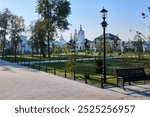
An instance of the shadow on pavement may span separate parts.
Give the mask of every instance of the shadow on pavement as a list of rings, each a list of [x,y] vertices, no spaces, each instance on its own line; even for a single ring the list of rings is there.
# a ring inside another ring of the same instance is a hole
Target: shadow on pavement
[[[137,89],[134,89],[128,88],[126,89],[134,94],[142,95],[145,96],[150,97],[150,86],[149,88],[146,86],[149,85],[150,85],[150,84],[146,83],[148,84],[146,85],[140,85],[139,87],[139,85],[135,87],[139,88]],[[141,90],[137,90],[139,89],[140,89]]]
[[[17,68],[18,69],[22,69],[23,71],[36,72],[40,72],[37,70],[29,68],[19,65],[13,64],[14,63],[9,63],[7,64],[0,64],[0,71],[12,71],[12,69]]]
[[[133,95],[134,96],[139,95],[143,96],[150,97],[150,83],[145,84],[147,85],[142,84],[144,85],[133,85],[130,87],[131,86],[126,86],[124,91],[121,87],[115,87],[117,88],[111,87],[105,89],[107,89],[113,92],[114,92],[126,95],[126,96]]]

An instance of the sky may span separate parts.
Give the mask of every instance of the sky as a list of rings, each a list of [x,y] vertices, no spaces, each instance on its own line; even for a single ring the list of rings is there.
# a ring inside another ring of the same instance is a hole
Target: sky
[[[73,34],[75,29],[79,30],[81,24],[83,26],[82,27],[85,32],[85,37],[88,39],[92,40],[96,37],[102,34],[103,34],[103,30],[100,24],[102,20],[100,12],[101,11],[103,7],[108,10],[107,18],[106,20],[108,24],[107,28],[106,29],[106,33],[111,33],[117,35],[119,35],[120,38],[124,40],[129,40],[127,39],[133,40],[133,39],[135,35],[135,31],[139,31],[148,37],[150,35],[150,31],[148,27],[149,25],[150,27],[150,12],[149,14],[148,8],[150,5],[150,0],[70,0],[71,4],[71,14],[68,18],[68,20],[71,24],[72,25],[68,27],[71,29],[64,32],[58,32],[59,36],[62,34],[64,38],[68,41],[70,37],[71,32]],[[4,8],[8,8],[13,14],[20,16],[24,16],[23,17],[25,20],[25,24],[29,26],[30,22],[38,19],[38,15],[36,11],[37,0],[0,0],[0,10],[1,12]],[[149,17],[145,19],[143,19],[141,13],[143,12],[149,15]],[[132,31],[129,30],[132,29]]]

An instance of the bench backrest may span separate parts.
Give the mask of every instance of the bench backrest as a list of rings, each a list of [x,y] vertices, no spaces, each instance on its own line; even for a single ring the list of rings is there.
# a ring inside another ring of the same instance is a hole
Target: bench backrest
[[[116,75],[117,77],[121,77],[125,79],[131,79],[132,77],[133,81],[135,79],[141,79],[145,77],[146,77],[145,70],[144,72],[144,68],[133,68],[129,69],[115,69]]]

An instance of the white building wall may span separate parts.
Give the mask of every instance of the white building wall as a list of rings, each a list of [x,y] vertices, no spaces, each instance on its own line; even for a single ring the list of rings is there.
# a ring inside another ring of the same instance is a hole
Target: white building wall
[[[21,52],[21,49],[23,54],[26,53],[31,52],[31,50],[28,45],[27,36],[21,35],[20,38],[21,42],[17,49],[17,51]]]
[[[77,47],[78,51],[83,51],[84,49],[85,36],[85,32],[83,30],[81,24],[80,26],[80,30],[78,31],[77,42]]]

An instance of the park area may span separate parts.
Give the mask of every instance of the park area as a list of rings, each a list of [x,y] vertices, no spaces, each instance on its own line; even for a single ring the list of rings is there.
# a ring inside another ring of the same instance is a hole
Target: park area
[[[6,6],[10,6],[4,2],[6,8],[0,9],[0,99],[149,99],[150,95],[150,52],[149,17],[150,9],[149,2],[129,2],[125,1],[121,2],[85,1],[53,0],[38,0],[34,3],[24,4],[18,2],[18,6],[12,6],[11,11]],[[25,9],[32,4],[34,5],[31,8]],[[25,11],[26,13],[21,12],[19,13],[13,11]],[[139,7],[133,7],[135,3]],[[32,8],[34,12],[30,12]],[[114,7],[115,4],[118,7]]]
[[[26,56],[22,57],[18,56],[17,59],[17,64],[23,65],[27,67],[50,73],[63,77],[70,79],[72,79],[92,85],[99,87],[101,87],[101,78],[103,78],[103,73],[98,73],[96,72],[97,64],[96,66],[96,61],[102,58],[102,56],[86,56],[85,58],[84,54],[80,53],[81,54],[76,55],[76,61],[74,61],[68,65],[69,57],[72,55],[67,55],[63,54],[59,56],[52,56],[50,59],[46,58],[41,58],[41,57],[37,55],[33,57],[34,56]],[[107,83],[104,84],[105,87],[112,86],[116,86],[116,78],[115,69],[135,68],[144,68],[146,74],[150,74],[150,67],[149,56],[142,56],[139,60],[138,56],[132,55],[128,53],[129,54],[124,54],[124,56],[118,56],[108,57],[107,55],[106,65]],[[10,56],[3,58],[3,60],[7,60],[8,61],[13,62],[14,58]],[[102,68],[103,64],[100,64],[98,67]],[[88,78],[86,80],[85,78],[88,74]],[[118,54],[113,54],[116,55]],[[71,69],[73,70],[68,70]]]
[[[141,82],[135,84],[130,85],[126,85],[126,90],[124,91],[121,87],[117,87],[116,84],[115,73],[113,69],[116,67],[129,67],[129,65],[133,67],[137,67],[144,65],[146,73],[150,73],[149,68],[149,63],[147,59],[140,61],[132,58],[124,59],[114,59],[107,59],[107,66],[107,75],[110,79],[107,80],[107,84],[104,85],[104,88],[99,88],[101,87],[99,81],[102,74],[96,74],[94,64],[95,60],[85,60],[77,61],[76,76],[76,82],[71,74],[67,73],[67,78],[64,78],[64,69],[66,65],[66,62],[59,62],[53,63],[53,62],[42,64],[41,62],[39,70],[39,63],[33,64],[25,64],[23,61],[22,64],[12,63],[6,61],[0,60],[0,99],[5,100],[23,100],[36,100],[34,99],[41,100],[49,100],[53,99],[58,100],[77,100],[89,99],[92,100],[107,100],[105,99],[114,100],[114,99],[125,100],[139,99],[140,100],[149,99],[150,96],[149,89],[150,84],[147,82],[145,85]],[[85,85],[83,78],[85,72],[89,73],[91,79]],[[54,76],[54,67],[57,70]],[[46,65],[48,72],[45,71]],[[96,79],[98,80],[91,80]],[[124,66],[121,65],[124,64]]]

